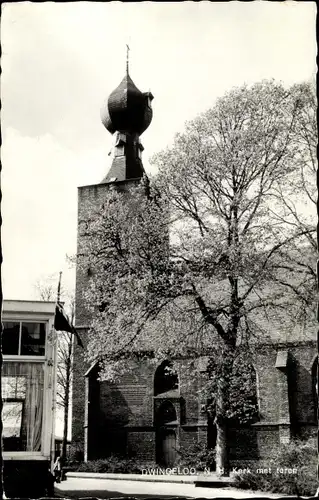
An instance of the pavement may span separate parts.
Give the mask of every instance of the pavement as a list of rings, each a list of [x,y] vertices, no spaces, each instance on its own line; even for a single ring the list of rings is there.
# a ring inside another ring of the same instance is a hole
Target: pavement
[[[109,473],[77,472],[67,472],[67,478],[84,478],[101,479],[122,480],[150,482],[159,482],[196,484],[198,486],[214,486],[218,487],[223,486],[230,486],[234,481],[234,474],[231,473],[229,477],[221,477],[216,472],[193,474],[186,475],[180,474],[160,474],[153,470],[149,471],[146,469],[144,474]]]
[[[127,480],[109,479],[104,479],[88,477],[69,477],[64,481],[55,485],[55,496],[62,498],[62,497],[76,499],[86,497],[95,497],[102,499],[133,497],[139,499],[183,497],[202,499],[223,498],[232,498],[236,499],[253,498],[263,498],[276,499],[283,498],[285,495],[277,495],[263,492],[255,492],[236,489],[232,487],[222,487],[214,488],[202,486],[197,487],[194,483],[183,483],[163,482]]]

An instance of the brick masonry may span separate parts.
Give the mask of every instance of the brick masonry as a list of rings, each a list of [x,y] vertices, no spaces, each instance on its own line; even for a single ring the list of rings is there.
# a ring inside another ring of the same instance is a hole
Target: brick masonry
[[[258,375],[258,382],[260,410],[260,421],[247,428],[235,429],[230,430],[230,451],[231,460],[246,459],[266,460],[271,457],[280,444],[295,436],[305,438],[316,435],[315,410],[311,370],[316,348],[314,342],[307,345],[291,347],[292,371],[296,366],[295,386],[289,388],[288,373],[281,372],[275,365],[276,355],[273,347],[269,347],[268,353],[264,350],[256,359],[256,368]],[[154,415],[155,401],[153,395],[153,385],[156,365],[143,363],[133,374],[129,371],[118,384],[112,385],[105,382],[99,383],[99,397],[94,403],[91,409],[92,419],[90,423],[91,435],[91,451],[89,458],[105,457],[108,453],[121,450],[133,454],[140,460],[155,461],[155,438]],[[179,422],[178,445],[183,447],[196,443],[207,444],[207,429],[205,419],[201,413],[197,391],[196,375],[193,371],[194,384],[191,390],[187,382],[183,388],[183,376],[187,381],[188,375],[183,362],[183,367],[180,371],[180,400],[171,400],[176,408]],[[80,361],[77,365],[73,398],[73,441],[77,443],[77,448],[83,450],[84,440],[84,403],[83,399],[84,389],[84,364]],[[289,402],[289,389],[293,393],[293,401]]]

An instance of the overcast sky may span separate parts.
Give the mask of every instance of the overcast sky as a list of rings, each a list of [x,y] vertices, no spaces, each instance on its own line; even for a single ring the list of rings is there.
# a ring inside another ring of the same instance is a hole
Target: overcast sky
[[[4,298],[37,299],[34,285],[36,281],[63,270],[65,286],[74,288],[74,270],[69,270],[64,256],[76,253],[77,205],[77,186],[101,182],[110,164],[111,137],[100,122],[100,108],[103,102],[123,78],[125,71],[126,43],[130,45],[130,74],[137,87],[144,91],[151,90],[154,96],[152,124],[141,138],[145,148],[144,165],[149,173],[148,157],[166,146],[177,132],[182,130],[185,122],[213,105],[216,98],[232,87],[269,78],[283,81],[287,85],[311,79],[316,73],[315,2],[278,2],[257,1],[248,3],[240,2],[123,3],[119,2],[32,3],[28,2],[3,4],[1,33],[2,47],[2,154],[3,280]]]

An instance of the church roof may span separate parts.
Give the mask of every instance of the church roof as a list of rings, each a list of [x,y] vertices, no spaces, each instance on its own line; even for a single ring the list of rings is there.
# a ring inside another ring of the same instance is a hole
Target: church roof
[[[141,179],[145,173],[141,159],[135,158],[131,155],[127,154],[128,155],[119,156],[114,158],[111,165],[111,168],[103,179],[101,183],[116,183],[128,181],[128,180]]]

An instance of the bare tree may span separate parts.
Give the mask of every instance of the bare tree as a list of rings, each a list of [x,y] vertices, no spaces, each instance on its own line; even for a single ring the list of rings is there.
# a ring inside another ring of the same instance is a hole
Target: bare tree
[[[63,409],[64,415],[63,433],[61,457],[63,463],[65,461],[67,454],[67,442],[69,417],[70,401],[70,393],[72,385],[72,374],[73,352],[73,335],[69,332],[59,332],[58,353],[57,380],[57,404]],[[71,324],[74,325],[75,313],[75,300],[73,296],[69,306],[70,312],[70,316],[69,316]]]
[[[316,223],[317,187],[315,181],[318,164],[316,151],[318,142],[317,119],[317,102],[315,84],[298,84],[292,87],[291,91],[295,97],[297,105],[297,117],[294,132],[294,140],[298,149],[294,158],[294,163],[297,169],[297,175],[292,176],[287,184],[275,183],[274,190],[275,203],[271,211],[273,219],[280,223],[284,222],[297,237],[289,248],[282,248],[282,255],[285,262],[285,274],[281,273],[279,277],[274,277],[274,280],[289,287],[291,291],[296,297],[301,305],[300,313],[306,315],[310,305],[312,304],[316,285],[316,259],[318,248],[315,229]],[[297,286],[289,277],[298,272],[301,278]]]
[[[66,457],[68,429],[70,403],[72,380],[73,348],[73,338],[72,333],[66,332],[58,332],[57,341],[57,385],[56,389],[57,400],[57,404],[63,411],[63,431],[61,457],[62,461],[65,461]],[[57,280],[56,276],[50,276],[46,279],[36,281],[35,288],[41,300],[51,301],[56,300]],[[72,325],[74,325],[75,313],[75,300],[74,295],[69,294],[61,286],[60,293],[61,299],[66,298],[67,305],[66,309],[69,309],[69,318]]]

